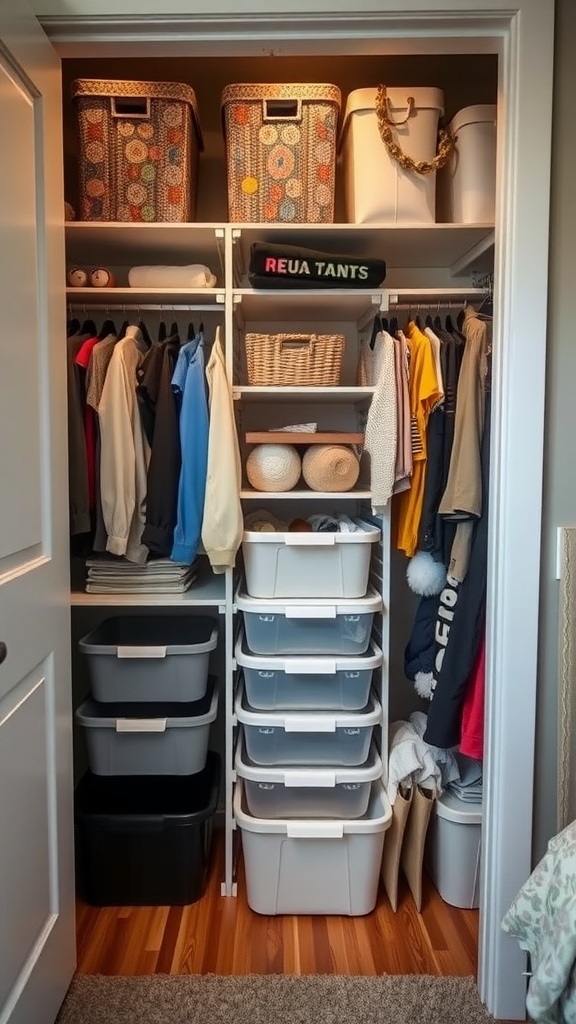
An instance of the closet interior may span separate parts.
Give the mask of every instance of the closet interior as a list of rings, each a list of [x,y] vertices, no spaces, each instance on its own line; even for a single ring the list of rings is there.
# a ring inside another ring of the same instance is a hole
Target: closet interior
[[[366,722],[374,731],[361,762],[372,759],[373,779],[387,779],[391,723],[406,722],[413,712],[426,713],[430,705],[405,675],[405,652],[421,602],[407,583],[408,556],[395,545],[395,500],[374,512],[369,459],[360,457],[358,478],[349,490],[313,490],[304,482],[274,492],[256,489],[247,472],[253,447],[289,426],[339,437],[349,445],[363,441],[375,385],[360,381],[358,370],[362,349],[372,345],[378,331],[406,330],[413,321],[420,331],[458,329],[473,306],[489,324],[495,223],[453,223],[443,219],[440,201],[435,224],[348,224],[341,157],[336,164],[334,223],[317,224],[232,222],[228,220],[226,155],[220,100],[230,83],[281,82],[335,83],[342,92],[342,112],[351,91],[371,87],[432,87],[443,92],[445,125],[465,106],[497,103],[497,57],[492,54],[284,56],[273,53],[256,57],[65,58],[63,67],[65,200],[76,213],[66,224],[67,271],[84,270],[89,280],[68,278],[68,320],[84,333],[119,334],[126,323],[143,331],[151,344],[175,334],[179,345],[200,335],[206,365],[218,338],[230,384],[242,469],[239,498],[245,524],[268,518],[281,528],[315,515],[346,523],[361,521],[377,538],[369,546],[368,584],[361,598],[332,597],[325,617],[342,614],[333,606],[353,600],[356,617],[368,616],[372,675]],[[274,861],[273,843],[283,844],[285,833],[255,832],[247,821],[244,788],[259,785],[257,769],[246,770],[246,741],[253,725],[255,742],[264,742],[290,712],[270,708],[255,718],[240,688],[251,668],[245,633],[253,626],[264,633],[265,606],[245,590],[247,547],[239,551],[235,568],[214,574],[207,554],[198,554],[190,588],[114,590],[87,586],[92,534],[71,537],[73,697],[76,714],[75,771],[78,782],[88,767],[86,718],[81,711],[91,692],[84,640],[111,618],[138,619],[144,615],[157,624],[177,616],[201,620],[214,641],[207,655],[217,698],[208,717],[209,747],[220,759],[216,822],[220,827],[216,854],[208,864],[210,905],[214,914],[216,892],[246,902],[246,884],[252,885],[250,905],[268,921],[272,914],[367,915],[363,928],[381,929],[377,914],[391,903],[380,874],[381,849],[356,865],[358,877],[374,873],[370,858],[377,856],[378,902],[375,915],[364,893],[346,909],[341,903],[323,851],[313,850],[314,839],[330,836],[330,826],[319,817],[315,829],[302,830],[303,862],[296,859],[285,900],[267,889]],[[195,90],[202,136],[194,219],[186,223],[124,223],[80,220],[77,143],[72,95],[78,79],[180,82]],[[249,278],[251,247],[257,242],[386,261],[385,279],[375,288],[254,289]],[[344,338],[339,385],[251,385],[246,364],[246,335],[308,335]],[[193,264],[208,268],[216,280],[211,288],[130,286],[129,272],[134,266]],[[323,760],[310,762],[310,709],[298,706],[284,736],[295,745],[296,772],[316,772],[316,795],[328,784],[322,777]],[[449,908],[450,928],[474,930],[477,902]],[[355,721],[336,722],[334,709],[321,712],[318,737],[331,739],[339,727],[358,733]],[[430,881],[419,881],[409,897],[417,910],[438,900]],[[385,791],[373,816],[387,819],[383,842],[386,856],[392,813]],[[301,573],[316,571],[303,542],[292,541]],[[305,593],[290,600],[311,618],[323,601],[306,597]],[[91,287],[88,276],[97,268],[110,272],[109,287]],[[317,860],[323,861],[331,893],[317,892]],[[246,848],[256,844],[249,857],[253,880],[247,880]],[[357,797],[352,771],[345,797]],[[318,658],[313,644],[298,654]],[[448,826],[457,829],[458,813],[449,817]],[[266,798],[267,775],[258,792]]]

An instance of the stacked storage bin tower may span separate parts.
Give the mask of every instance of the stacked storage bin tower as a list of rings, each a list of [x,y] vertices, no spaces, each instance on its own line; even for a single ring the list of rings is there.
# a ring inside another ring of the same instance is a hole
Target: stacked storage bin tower
[[[388,541],[388,520],[371,516],[369,487],[352,445],[363,442],[363,423],[373,390],[356,386],[360,319],[371,320],[380,300],[366,292],[336,292],[331,281],[317,283],[307,300],[300,281],[286,287],[278,277],[267,284],[256,276],[259,269],[288,267],[282,245],[302,246],[307,224],[332,221],[339,96],[334,86],[229,86],[224,93],[230,218],[246,222],[233,233],[235,300],[234,386],[245,477],[242,492],[245,526],[236,600],[233,821],[241,835],[248,904],[260,914],[366,914],[376,903],[384,835],[392,816],[383,785],[385,678],[382,650],[383,594],[388,589],[388,569],[381,555]],[[250,222],[293,220],[291,232],[277,223],[266,231]],[[334,523],[312,526],[309,517],[327,512]],[[342,250],[342,240],[334,234],[326,259]],[[351,533],[339,529],[341,513],[353,522]]]

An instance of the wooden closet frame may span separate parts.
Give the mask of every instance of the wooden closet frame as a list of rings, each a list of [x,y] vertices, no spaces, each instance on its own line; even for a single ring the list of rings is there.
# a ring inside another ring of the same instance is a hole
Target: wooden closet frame
[[[480,996],[496,1018],[524,1018],[525,1008],[525,957],[514,940],[501,932],[500,923],[509,903],[531,870],[533,785],[538,633],[546,333],[554,11],[552,0],[403,0],[370,0],[315,0],[312,11],[306,0],[283,0],[270,15],[266,0],[253,0],[248,4],[225,0],[214,16],[207,2],[190,14],[188,0],[171,0],[159,18],[155,0],[142,0],[138,5],[102,0],[96,17],[88,0],[36,0],[41,22],[62,56],[204,54],[250,53],[279,48],[284,53],[407,53],[498,52],[498,165],[494,291],[496,310],[494,326],[491,489],[488,566],[487,665],[485,784],[478,981]]]

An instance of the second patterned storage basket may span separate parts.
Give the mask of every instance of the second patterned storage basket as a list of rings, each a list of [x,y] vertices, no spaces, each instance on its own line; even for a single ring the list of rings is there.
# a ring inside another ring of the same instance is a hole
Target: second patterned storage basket
[[[94,221],[144,222],[184,222],[194,219],[199,153],[203,146],[194,90],[185,84],[166,82],[107,81],[82,79],[73,83],[73,95],[79,143],[79,199],[80,219]]]
[[[340,90],[333,84],[239,84],[226,86],[221,97],[227,153],[228,197],[229,217],[230,221],[261,222],[332,223],[334,212],[335,175],[337,129],[341,100]]]
[[[339,386],[345,340],[344,335],[326,334],[318,335],[280,334],[272,335],[247,332],[245,336],[245,347],[248,384],[254,386]]]

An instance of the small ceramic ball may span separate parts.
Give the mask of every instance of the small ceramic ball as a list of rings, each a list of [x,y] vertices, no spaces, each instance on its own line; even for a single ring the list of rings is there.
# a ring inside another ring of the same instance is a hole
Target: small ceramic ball
[[[297,483],[300,477],[301,469],[301,462],[300,457],[295,447],[290,445],[263,444],[255,446],[248,457],[246,464],[246,471],[249,482],[257,490],[271,492],[287,491],[292,489]]]
[[[67,276],[68,285],[71,287],[75,287],[80,288],[88,286],[88,275],[86,271],[81,268],[74,267],[69,270]]]
[[[99,288],[114,287],[115,283],[113,275],[109,269],[100,267],[93,270],[90,275],[90,283],[92,287]]]

